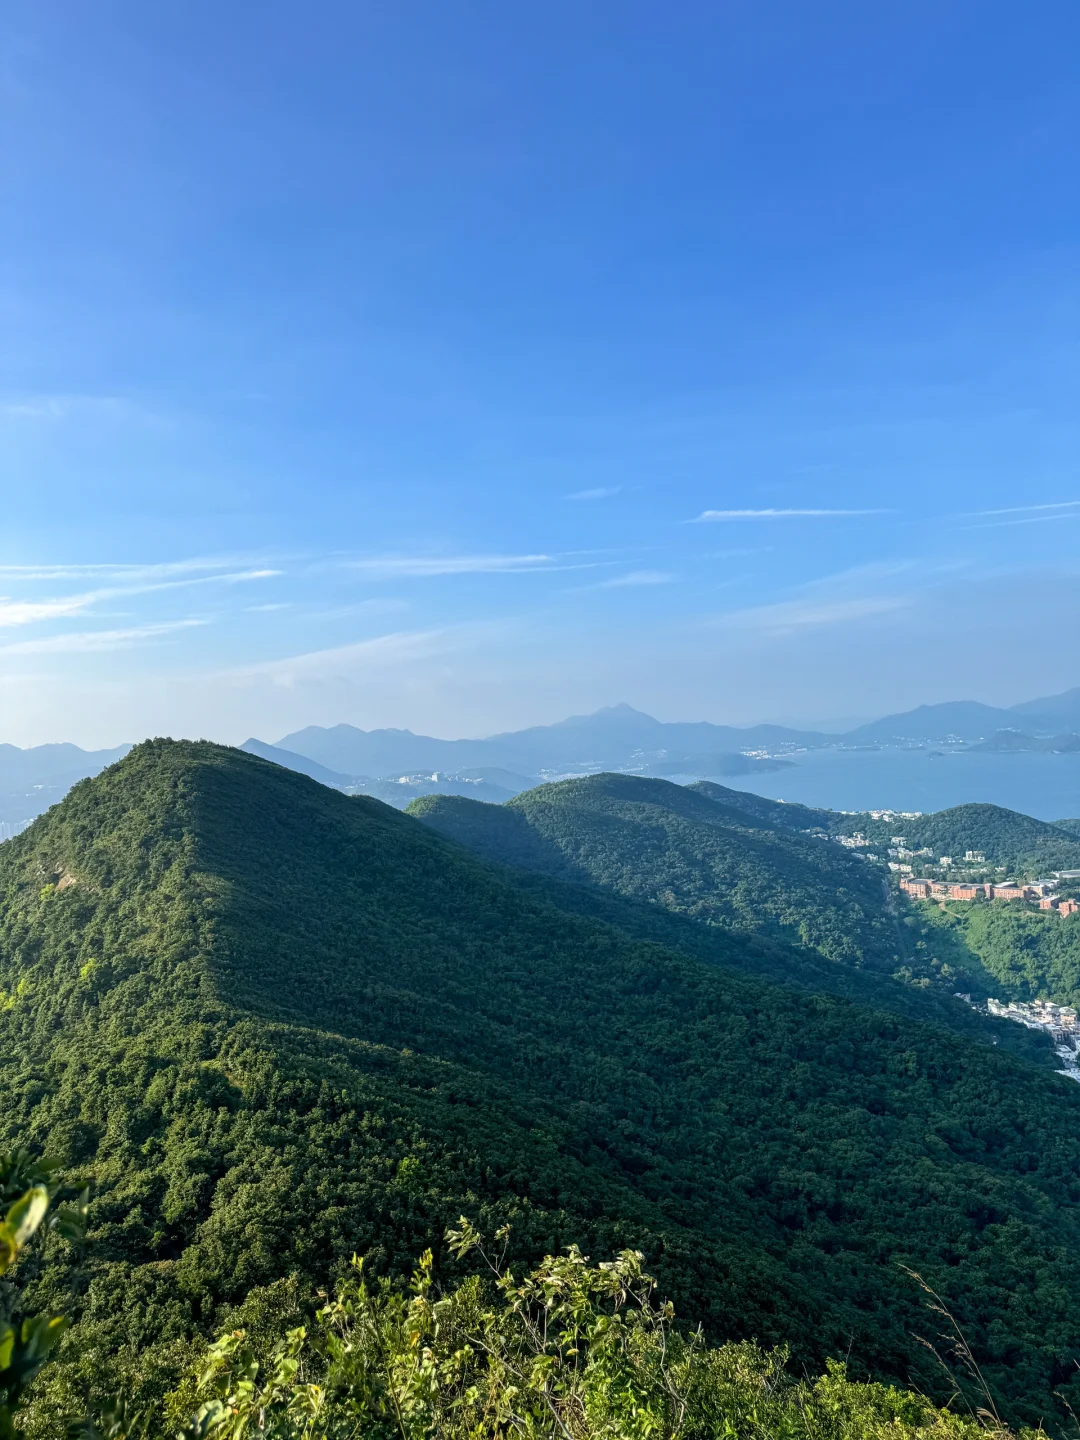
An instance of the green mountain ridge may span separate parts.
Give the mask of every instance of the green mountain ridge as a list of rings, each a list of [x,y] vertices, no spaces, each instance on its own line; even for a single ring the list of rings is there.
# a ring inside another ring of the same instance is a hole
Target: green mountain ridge
[[[797,803],[774,801],[705,781],[687,787],[736,810],[742,809],[756,818],[783,828],[845,837],[861,831],[874,846],[887,847],[893,836],[901,833],[912,848],[933,847],[936,853],[950,852],[959,857],[968,849],[982,850],[988,861],[1024,870],[1080,867],[1080,820],[1049,822],[993,804],[973,802],[918,816],[878,818],[868,812],[841,812],[804,806]]]
[[[775,983],[832,995],[937,1024],[1044,1063],[1056,1063],[1047,1037],[980,1013],[954,996],[959,986],[983,997],[998,993],[997,977],[959,937],[931,928],[904,904],[898,909],[879,876],[843,848],[799,834],[808,815],[822,814],[707,783],[685,787],[620,775],[558,782],[497,806],[453,796],[426,796],[411,803],[408,812],[481,858],[503,866],[516,883],[570,911],[607,921],[630,934]],[[829,940],[851,911],[843,887],[853,882],[872,922],[863,932],[870,944],[814,948],[813,939]],[[817,888],[808,888],[806,869],[788,866],[792,855],[812,857]],[[790,925],[773,923],[758,900],[764,891]],[[935,970],[930,957],[937,948],[949,966]],[[923,977],[920,984],[908,983],[913,973],[914,966]],[[776,828],[775,846],[762,848]],[[817,923],[807,924],[807,908]]]
[[[556,907],[415,821],[365,797],[348,798],[251,755],[210,745],[153,741],[87,782],[0,852],[0,1083],[6,1139],[27,1135],[95,1186],[85,1262],[46,1258],[25,1287],[27,1308],[43,1308],[73,1285],[84,1360],[63,1386],[105,1384],[123,1370],[151,1386],[192,1334],[213,1330],[248,1293],[294,1275],[302,1293],[339,1273],[353,1249],[395,1274],[463,1211],[486,1228],[510,1218],[518,1254],[533,1257],[576,1240],[599,1255],[638,1245],[683,1314],[716,1335],[789,1342],[800,1365],[849,1354],[852,1369],[942,1388],[914,1335],[937,1330],[901,1263],[922,1272],[954,1308],[1007,1415],[1029,1421],[1059,1413],[1053,1391],[1073,1392],[1080,1312],[1067,1269],[1080,1237],[1080,1092],[1072,1082],[938,1028],[839,1000],[766,985]]]
[[[857,1000],[987,1038],[1030,1056],[1031,1034],[1010,1023],[988,1033],[985,1020],[954,996],[1080,1001],[1080,921],[1005,902],[991,907],[912,905],[883,884],[882,873],[825,837],[877,830],[882,846],[901,825],[911,846],[925,838],[963,853],[981,841],[989,856],[1065,861],[1076,846],[1061,828],[995,806],[969,805],[915,820],[878,820],[777,802],[707,782],[685,787],[614,774],[542,786],[499,808],[448,796],[415,801],[409,812],[484,858],[640,903],[633,913],[610,912],[608,918],[630,932],[783,983]],[[716,945],[718,930],[755,937],[757,943],[726,954]],[[661,936],[659,912],[688,923]],[[651,928],[644,919],[645,908],[655,916]]]
[[[873,844],[884,845],[896,834],[902,834],[911,848],[931,847],[936,854],[949,853],[958,858],[970,849],[984,852],[987,862],[1033,873],[1080,866],[1080,842],[1067,828],[1069,823],[1053,824],[1003,807],[984,803],[970,803],[916,817],[877,819],[868,814],[837,816],[836,812],[823,812],[834,817],[828,824],[831,833],[846,834],[862,831]]]
[[[839,825],[843,825],[847,819],[838,812],[807,806],[797,802],[774,801],[754,794],[722,786],[713,781],[704,780],[686,787],[711,799],[737,813],[743,813],[780,828],[803,832],[825,829],[831,833]]]
[[[729,801],[736,793],[708,783],[684,787],[662,780],[611,774],[563,781],[528,791],[499,807],[471,808],[456,797],[423,797],[408,811],[485,857],[568,880],[598,884],[622,896],[652,902],[672,912],[735,932],[758,934],[812,950],[838,964],[892,974],[904,961],[903,939],[887,906],[882,874],[843,848],[795,832],[789,825],[773,823],[773,812],[795,809],[749,796],[756,806]]]

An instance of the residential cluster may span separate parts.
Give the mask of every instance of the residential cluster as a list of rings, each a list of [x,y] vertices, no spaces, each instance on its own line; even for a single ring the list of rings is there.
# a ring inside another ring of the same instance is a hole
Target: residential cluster
[[[987,1002],[987,1008],[990,1014],[1019,1022],[1031,1028],[1048,1029],[1057,1043],[1072,1041],[1075,1048],[1080,1026],[1075,1006],[1058,1006],[1048,1001],[1038,1000],[1029,1003],[1012,1001],[1007,1003],[991,998]]]
[[[1075,1007],[1059,1005],[1039,999],[1032,1002],[1004,1002],[990,997],[986,1002],[986,1011],[991,1015],[1019,1023],[1029,1028],[1049,1031],[1056,1053],[1063,1063],[1060,1073],[1080,1083],[1080,1023]],[[982,1005],[969,994],[957,992],[957,997],[976,1009],[982,1009]]]
[[[964,901],[987,900],[1020,900],[1038,903],[1039,908],[1066,916],[1080,911],[1080,901],[1070,898],[1061,898],[1055,895],[1056,881],[1035,881],[1023,884],[1007,882],[1003,884],[952,882],[915,878],[905,878],[900,881],[900,890],[912,898]]]
[[[985,1006],[992,1015],[999,1015],[1006,1020],[1018,1020],[1023,1025],[1050,1031],[1055,1040],[1065,1040],[1070,1035],[1076,1035],[1080,1025],[1074,1005],[1055,1005],[1046,999],[1034,999],[1029,1003],[1017,998],[1007,1002],[989,998]]]

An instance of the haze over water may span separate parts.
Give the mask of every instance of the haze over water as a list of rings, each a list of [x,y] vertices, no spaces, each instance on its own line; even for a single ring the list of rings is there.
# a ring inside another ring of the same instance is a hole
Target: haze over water
[[[778,799],[838,810],[890,809],[932,811],[970,802],[993,803],[1050,821],[1080,815],[1080,755],[1048,755],[1033,753],[998,755],[887,747],[868,751],[817,750],[794,756],[795,767],[778,772],[722,779],[724,785]]]

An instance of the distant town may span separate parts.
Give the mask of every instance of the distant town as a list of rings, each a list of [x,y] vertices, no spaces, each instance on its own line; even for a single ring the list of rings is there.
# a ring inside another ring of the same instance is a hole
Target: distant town
[[[1060,1073],[1080,1082],[1080,1020],[1075,1007],[1056,1004],[1045,1000],[1004,1002],[990,997],[986,1002],[985,1011],[993,1016],[1013,1021],[1029,1028],[1048,1032],[1054,1044],[1055,1052],[1064,1063]],[[976,1009],[983,1009],[969,994],[957,992],[957,997]]]
[[[1036,904],[1040,909],[1068,916],[1080,911],[1080,900],[1057,894],[1064,882],[1080,879],[1080,871],[1055,871],[1049,878],[1025,880],[1008,878],[1004,866],[993,867],[987,864],[985,850],[967,848],[962,855],[938,854],[928,846],[913,848],[902,833],[891,836],[884,855],[872,852],[870,847],[883,844],[858,831],[849,835],[829,836],[824,831],[813,831],[819,838],[831,840],[869,862],[885,863],[898,880],[899,890],[911,899],[970,902],[980,900],[1018,901]],[[891,811],[870,812],[872,818],[889,822],[921,818],[916,814]],[[1002,878],[987,878],[987,872],[995,869]],[[933,875],[912,873],[916,870],[939,872]]]
[[[996,900],[1036,902],[1041,910],[1054,911],[1065,916],[1080,912],[1080,901],[1066,897],[1059,897],[1054,893],[1060,882],[1058,878],[1022,884],[1013,883],[995,884],[991,882],[973,883],[932,880],[905,877],[898,882],[902,892],[915,899],[933,899],[959,901]]]

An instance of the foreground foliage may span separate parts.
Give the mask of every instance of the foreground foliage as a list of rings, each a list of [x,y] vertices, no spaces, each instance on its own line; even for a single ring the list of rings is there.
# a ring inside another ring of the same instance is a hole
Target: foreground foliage
[[[508,1440],[700,1440],[739,1436],[749,1440],[981,1440],[989,1427],[1003,1440],[1008,1434],[991,1412],[961,1414],[936,1408],[922,1396],[881,1385],[851,1383],[835,1360],[816,1382],[791,1377],[784,1351],[767,1352],[748,1342],[711,1348],[700,1333],[679,1332],[671,1305],[660,1303],[638,1252],[626,1250],[613,1261],[593,1266],[577,1247],[517,1276],[500,1255],[487,1255],[473,1226],[464,1220],[446,1236],[458,1258],[479,1250],[490,1272],[488,1285],[476,1274],[444,1293],[434,1284],[431,1250],[424,1253],[407,1289],[367,1281],[361,1260],[308,1326],[293,1327],[260,1355],[242,1329],[222,1336],[180,1386],[161,1405],[139,1412],[116,1400],[69,1432],[81,1440],[240,1440],[271,1436],[280,1440]]]
[[[71,1242],[82,1238],[85,1229],[86,1195],[63,1199],[63,1188],[55,1183],[55,1165],[32,1156],[21,1148],[0,1156],[0,1208],[4,1213],[0,1226],[0,1277],[8,1277],[36,1236],[43,1232]],[[8,1279],[0,1282],[0,1436],[5,1440],[15,1435],[15,1418],[27,1390],[56,1347],[68,1323],[64,1314],[20,1315],[17,1310],[17,1292]]]

